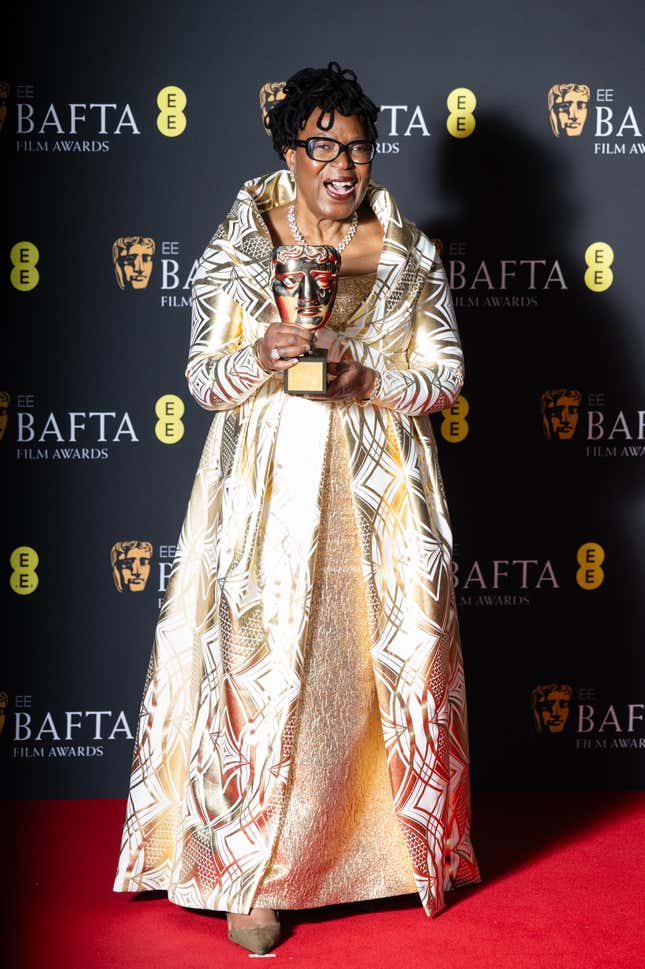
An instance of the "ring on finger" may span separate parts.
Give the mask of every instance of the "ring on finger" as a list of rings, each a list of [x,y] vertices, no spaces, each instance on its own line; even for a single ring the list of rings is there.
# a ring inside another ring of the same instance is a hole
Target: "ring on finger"
[[[274,346],[271,351],[270,355],[272,360],[276,360],[282,359],[279,348],[276,346]]]

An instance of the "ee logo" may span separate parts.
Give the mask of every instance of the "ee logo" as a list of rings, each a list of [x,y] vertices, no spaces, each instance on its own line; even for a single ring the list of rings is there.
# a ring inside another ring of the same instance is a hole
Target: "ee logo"
[[[586,286],[594,292],[602,292],[608,289],[612,284],[614,276],[610,267],[614,259],[614,252],[609,244],[602,242],[595,242],[588,246],[585,252],[585,261],[588,267],[585,272],[584,279]]]
[[[38,554],[32,547],[22,546],[13,550],[10,557],[10,563],[12,570],[10,577],[10,585],[13,591],[20,595],[29,595],[37,588],[39,580],[36,570],[39,560]]]
[[[470,408],[469,404],[465,397],[459,395],[450,408],[441,411],[443,420],[440,426],[441,433],[445,440],[451,443],[458,443],[465,439],[469,431],[469,426],[466,418],[469,412]]]
[[[579,567],[576,573],[576,581],[581,588],[587,590],[595,590],[603,583],[605,575],[601,566],[605,558],[605,552],[602,546],[594,542],[589,542],[581,545],[577,552],[577,560]]]
[[[11,284],[20,291],[24,292],[32,290],[39,284],[39,272],[36,266],[39,259],[39,250],[32,242],[22,241],[15,244],[10,251],[10,259],[13,267],[10,274]]]
[[[184,110],[187,104],[187,97],[182,89],[172,84],[161,89],[157,96],[157,104],[159,111],[157,118],[157,128],[166,137],[177,137],[184,132],[187,122]]]
[[[477,103],[476,97],[473,91],[467,88],[456,88],[448,94],[447,103],[449,113],[446,123],[447,129],[454,138],[467,138],[475,131],[476,121],[473,113]]]
[[[155,434],[162,443],[169,444],[177,443],[183,436],[185,428],[181,419],[185,409],[182,399],[176,395],[168,394],[158,398],[155,407],[155,413],[158,419],[155,426]]]

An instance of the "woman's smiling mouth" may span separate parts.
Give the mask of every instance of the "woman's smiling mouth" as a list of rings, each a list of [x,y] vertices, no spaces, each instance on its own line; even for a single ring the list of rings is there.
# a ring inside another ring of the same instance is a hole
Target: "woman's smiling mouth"
[[[357,183],[355,178],[348,177],[344,178],[336,178],[324,181],[324,186],[327,192],[334,200],[345,201],[352,197],[355,187]]]

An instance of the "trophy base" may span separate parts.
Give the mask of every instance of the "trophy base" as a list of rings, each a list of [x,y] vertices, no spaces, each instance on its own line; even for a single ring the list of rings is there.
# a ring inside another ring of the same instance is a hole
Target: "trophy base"
[[[284,391],[292,395],[305,394],[327,394],[327,348],[318,348],[302,358],[299,362],[284,372]]]

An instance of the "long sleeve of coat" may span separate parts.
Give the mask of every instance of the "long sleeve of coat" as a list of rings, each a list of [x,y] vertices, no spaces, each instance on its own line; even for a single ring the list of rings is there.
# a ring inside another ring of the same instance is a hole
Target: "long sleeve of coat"
[[[343,344],[355,360],[378,371],[382,380],[379,394],[370,403],[411,416],[418,416],[450,407],[460,392],[464,379],[463,355],[448,281],[441,261],[437,258],[433,264],[417,300],[410,341],[406,353],[408,369],[396,369],[388,367],[388,354],[357,338],[342,339]]]
[[[191,336],[188,363],[185,373],[191,395],[205,410],[222,411],[239,406],[270,378],[271,374],[262,370],[255,356],[253,344],[245,341],[243,333],[243,308],[221,289],[213,286],[205,277],[193,283]]]

